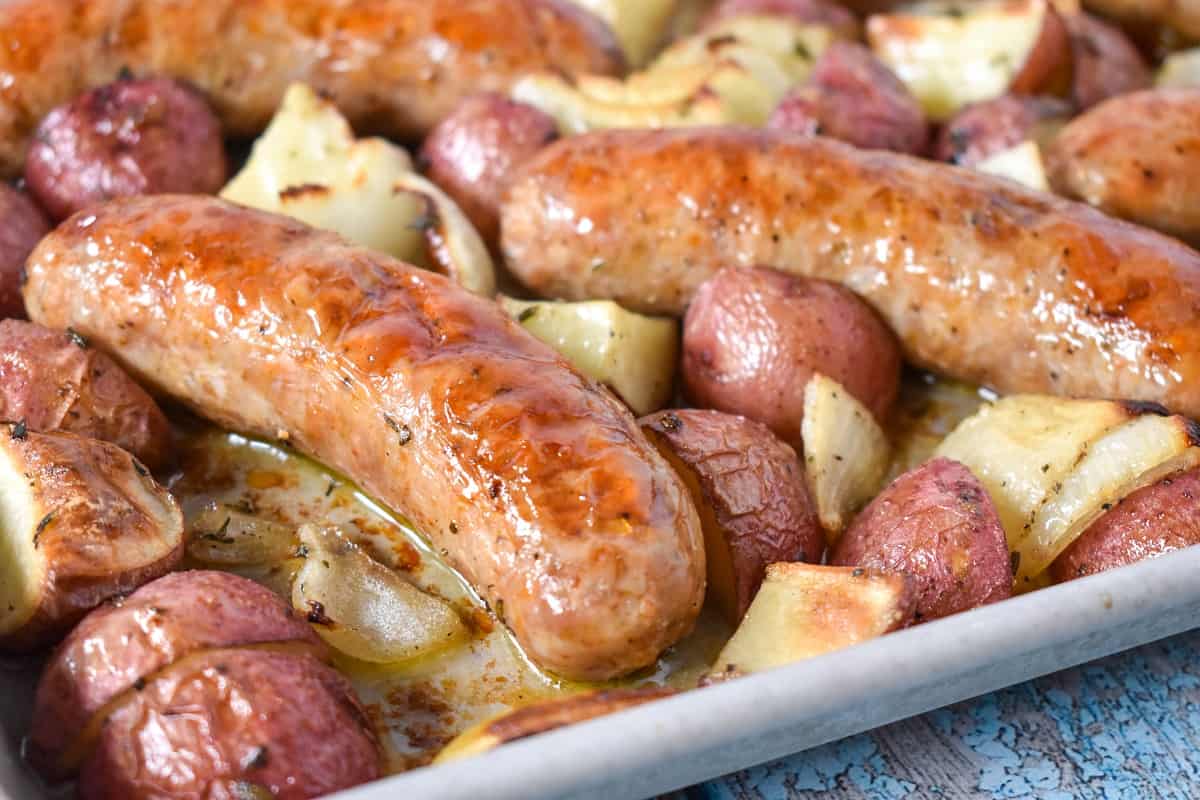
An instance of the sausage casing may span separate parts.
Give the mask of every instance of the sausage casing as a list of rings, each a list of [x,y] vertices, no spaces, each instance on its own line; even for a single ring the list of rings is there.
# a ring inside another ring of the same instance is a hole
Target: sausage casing
[[[490,301],[470,294],[446,280],[281,217],[202,197],[158,196],[118,200],[69,219],[30,256],[25,294],[31,316],[49,325],[73,327],[158,389],[226,427],[280,440],[348,474],[369,492],[408,517],[477,589],[538,663],[569,678],[603,679],[645,666],[691,628],[703,597],[705,564],[698,517],[680,480],[639,430],[631,414],[606,390],[573,370],[561,356],[529,335]]]

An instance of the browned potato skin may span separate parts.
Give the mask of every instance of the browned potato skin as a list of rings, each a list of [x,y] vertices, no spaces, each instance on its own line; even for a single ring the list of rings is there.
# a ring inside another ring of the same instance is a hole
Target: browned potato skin
[[[1078,110],[1086,110],[1112,97],[1144,89],[1151,85],[1152,77],[1149,67],[1132,41],[1119,29],[1089,14],[1081,13],[1062,17],[1070,33],[1074,65],[1071,97]]]
[[[1158,89],[1124,95],[1109,100],[1069,123],[1054,141],[1047,155],[1048,176],[1054,190],[1068,197],[1080,199],[1112,215],[1163,231],[1200,246],[1200,129],[1200,89]]]
[[[33,323],[16,320],[0,320],[0,419],[24,422],[31,431],[66,431],[111,442],[130,452],[152,471],[166,463],[170,439],[169,423],[153,399],[109,357],[77,333],[54,331]]]
[[[407,140],[421,137],[467,96],[482,91],[505,91],[519,76],[538,70],[616,74],[624,64],[614,33],[598,19],[566,0],[205,0],[201,3],[165,0],[15,0],[0,5],[0,73],[10,77],[14,88],[0,97],[0,177],[20,171],[30,134],[49,111],[86,90],[113,81],[125,67],[138,76],[155,75],[180,79],[197,87],[210,98],[227,135],[252,137],[266,126],[290,83],[301,80],[331,99],[359,133],[376,132]]]
[[[226,183],[228,168],[220,124],[203,97],[189,87],[168,79],[155,78],[143,80],[124,79],[92,90],[51,111],[40,123],[26,157],[24,175],[30,191],[57,221],[83,208],[119,196],[175,192],[213,195]]]
[[[805,484],[803,468],[794,450],[761,424],[739,416],[708,410],[680,410],[658,412],[639,420],[644,430],[681,472],[687,470],[693,498],[702,518],[724,542],[726,554],[716,553],[709,547],[706,554],[709,593],[715,592],[727,617],[734,623],[741,619],[761,584],[767,564],[778,562],[820,563],[826,541]],[[732,587],[713,573],[722,569],[732,573]]]
[[[49,223],[44,214],[25,193],[0,182],[0,319],[13,318],[24,319],[26,315],[21,290],[25,260],[34,247],[49,230]]]
[[[1169,26],[1192,38],[1200,38],[1200,0],[1084,0],[1083,5],[1103,16],[1131,23],[1150,23]]]
[[[97,746],[83,765],[78,786],[80,800],[149,800],[166,797],[242,798],[255,788],[267,796],[287,800],[314,798],[379,778],[381,771],[379,747],[365,713],[346,679],[310,654],[255,650],[210,650],[183,660],[149,682],[110,716],[101,730]]]
[[[1001,178],[887,152],[859,150],[823,137],[800,137],[740,127],[714,127],[693,130],[603,131],[566,138],[549,146],[522,170],[502,208],[502,244],[506,259],[523,283],[541,295],[566,299],[609,298],[640,312],[681,315],[700,285],[729,265],[766,265],[807,277],[846,283],[876,309],[902,341],[908,362],[957,379],[999,390],[1090,397],[1118,397],[1154,402],[1195,417],[1200,410],[1200,254],[1176,240]],[[582,218],[592,227],[580,233]]]
[[[931,133],[921,105],[903,83],[867,48],[855,42],[836,41],[822,53],[807,84],[789,92],[775,109],[767,123],[769,128],[797,133],[826,135],[866,149],[883,149],[919,155],[926,151]]]
[[[838,542],[829,563],[906,573],[917,582],[916,619],[931,620],[1008,598],[1012,594],[1013,572],[1004,532],[991,500],[978,480],[960,463],[940,457],[899,477],[857,517]]]
[[[1002,151],[1016,146],[1026,140],[1042,141],[1070,119],[1073,113],[1072,105],[1066,100],[1047,96],[1005,95],[999,98],[971,105],[964,109],[941,128],[934,150],[934,158],[963,166],[973,166]]]
[[[1200,468],[1168,477],[1136,491],[1120,501],[1115,507],[1097,520],[1057,558],[1049,569],[1054,582],[1062,582],[1123,566],[1179,549],[1200,544]]]
[[[693,404],[741,415],[763,422],[785,441],[800,451],[804,388],[812,374],[819,372],[842,384],[882,422],[886,420],[898,392],[902,358],[895,336],[871,308],[844,286],[822,281],[812,280],[765,268],[726,268],[699,288],[684,320],[682,372],[686,391]]]
[[[170,665],[198,651],[268,643],[293,642],[307,646],[317,657],[326,655],[326,647],[305,620],[296,616],[290,604],[258,583],[229,573],[197,570],[170,574],[149,583],[124,598],[117,598],[89,613],[56,649],[43,672],[37,688],[28,754],[30,760],[48,779],[64,778],[78,767],[78,760],[96,736],[93,717],[109,703]]]
[[[701,23],[702,30],[726,19],[739,16],[756,15],[784,17],[803,24],[822,25],[830,27],[849,39],[859,39],[860,27],[857,18],[841,4],[824,0],[723,0],[710,10]]]
[[[35,546],[47,563],[45,583],[36,612],[22,627],[0,639],[0,652],[29,652],[55,641],[90,611],[112,597],[120,596],[170,571],[181,561],[184,549],[181,511],[169,492],[153,480],[127,452],[109,443],[68,433],[34,433],[11,423],[0,426],[0,436],[9,438],[5,445],[19,454],[29,480],[45,495],[45,506],[51,510],[38,525]],[[142,506],[137,490],[148,492],[155,507]],[[165,534],[172,532],[178,541],[172,545]]]
[[[501,199],[516,168],[559,136],[555,120],[546,113],[528,104],[517,102],[497,93],[484,93],[465,100],[455,111],[436,126],[424,141],[419,157],[420,166],[426,174],[455,200],[491,249],[497,249],[499,233],[499,210]]]

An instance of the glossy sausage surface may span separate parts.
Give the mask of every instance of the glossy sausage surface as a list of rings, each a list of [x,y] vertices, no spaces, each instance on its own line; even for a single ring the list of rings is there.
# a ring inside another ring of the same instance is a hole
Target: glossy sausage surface
[[[265,126],[291,81],[303,81],[330,97],[358,130],[408,138],[422,135],[466,96],[479,91],[503,90],[522,73],[538,69],[611,73],[621,68],[620,46],[605,25],[566,0],[11,0],[0,4],[0,158],[0,178],[18,173],[30,134],[45,114],[88,88],[108,83],[125,69],[137,75],[162,75],[188,81],[208,94],[228,135],[253,135]]]
[[[147,382],[228,428],[279,440],[342,471],[408,518],[468,578],[539,664],[570,678],[603,679],[644,667],[691,628],[704,593],[704,554],[698,518],[681,481],[639,430],[631,414],[606,390],[573,370],[555,351],[535,340],[491,302],[468,293],[446,280],[281,217],[201,197],[159,196],[117,200],[71,218],[43,242],[29,260],[26,299],[32,318],[56,327],[72,326]]]
[[[676,131],[607,131],[566,139],[539,153],[512,185],[502,211],[502,247],[511,270],[539,294],[572,299],[611,298],[640,311],[680,314],[702,282],[727,265],[762,265],[846,284],[874,305],[899,336],[910,362],[1005,392],[1034,392],[1154,401],[1190,415],[1200,414],[1200,253],[1168,237],[1113,219],[1085,206],[962,169],[889,153],[862,151],[831,141],[733,127]]]

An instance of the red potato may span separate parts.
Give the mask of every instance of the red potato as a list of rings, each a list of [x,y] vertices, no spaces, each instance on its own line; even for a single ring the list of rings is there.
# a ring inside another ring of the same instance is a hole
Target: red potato
[[[763,580],[767,565],[776,562],[819,562],[824,552],[825,538],[806,487],[803,469],[794,450],[775,436],[765,425],[739,416],[704,410],[676,410],[656,413],[640,420],[640,425],[688,485],[700,515],[705,538],[708,589],[732,623],[738,622],[744,615]]]
[[[764,268],[725,268],[698,289],[684,320],[682,372],[687,393],[695,405],[742,415],[762,422],[797,450],[801,448],[804,387],[816,371],[840,383],[879,419],[885,420],[897,396],[902,359],[896,337],[869,306],[848,289],[832,283],[795,276]]]
[[[916,612],[918,621],[939,618],[1007,598],[1012,594],[1013,571],[1005,534],[992,501],[979,481],[962,464],[945,458],[937,458],[899,477],[856,518],[835,547],[829,563],[905,573],[917,582]]]
[[[1071,97],[1078,110],[1085,110],[1112,97],[1148,88],[1152,81],[1151,71],[1133,42],[1119,29],[1087,13],[1081,13],[1062,16],[1071,38],[1074,65]]]
[[[196,570],[171,574],[145,585],[127,597],[101,607],[89,614],[58,647],[42,674],[35,696],[35,708],[29,742],[29,758],[44,776],[62,778],[73,772],[96,737],[100,721],[90,722],[107,704],[175,662],[199,651],[265,643],[297,642],[322,655],[327,651],[306,620],[299,618],[281,597],[253,581],[224,572]]]
[[[22,421],[30,431],[66,431],[110,442],[130,452],[153,471],[165,463],[170,442],[169,423],[153,399],[109,357],[77,333],[54,331],[33,323],[13,319],[0,321],[0,419]]]
[[[50,112],[40,123],[25,159],[25,177],[31,192],[57,221],[92,204],[120,196],[174,192],[205,194],[216,193],[226,181],[228,168],[219,121],[198,91],[166,78],[140,80],[120,80],[85,93]]]
[[[1055,582],[1062,582],[1123,566],[1179,549],[1200,544],[1200,468],[1166,477],[1127,496],[1080,535],[1051,565],[1050,574]]]
[[[833,137],[862,148],[890,150],[918,155],[925,151],[929,140],[929,127],[920,104],[903,83],[865,47],[857,43],[840,41],[834,43],[821,54],[807,83],[786,95],[767,122],[768,128],[807,134],[819,134]]]
[[[996,99],[968,106],[941,128],[934,150],[934,158],[963,166],[973,166],[1000,152],[1010,149],[1027,140],[1042,142],[1049,140],[1072,116],[1072,107],[1070,103],[1059,98],[1043,96],[1005,95]]]
[[[268,797],[289,800],[318,797],[379,778],[381,754],[364,712],[346,679],[310,654],[260,650],[214,650],[196,654],[152,679],[109,717],[100,732],[96,748],[84,762],[78,786],[80,800],[156,800],[160,798],[223,798]]]
[[[723,20],[739,16],[780,16],[805,24],[823,25],[832,28],[848,38],[857,40],[860,32],[857,18],[840,4],[826,0],[722,0],[705,16],[700,29],[708,28]]]
[[[49,223],[44,214],[26,194],[4,183],[0,183],[0,318],[26,318],[21,289],[25,260],[35,246],[49,231]]]
[[[1124,95],[1107,101],[1073,120],[1063,129],[1047,152],[1048,177],[1056,192],[1090,204],[1111,215],[1159,230],[1194,244],[1200,244],[1200,104],[1200,89],[1156,89]]]
[[[516,169],[559,135],[556,122],[552,117],[531,105],[511,100],[498,93],[485,93],[469,98],[432,130],[424,142],[419,157],[421,169],[455,201],[471,221],[486,243],[494,250],[499,236],[499,206],[505,190]]]

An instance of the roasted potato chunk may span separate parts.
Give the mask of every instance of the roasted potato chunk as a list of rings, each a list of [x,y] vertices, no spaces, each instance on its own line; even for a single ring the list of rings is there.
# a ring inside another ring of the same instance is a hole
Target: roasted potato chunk
[[[803,24],[813,24],[829,27],[848,39],[859,39],[860,27],[857,18],[841,4],[824,0],[721,0],[708,13],[702,22],[702,27],[710,27],[730,18],[753,16],[760,17],[777,17],[791,20]]]
[[[21,293],[22,277],[26,259],[36,245],[49,231],[49,222],[39,207],[24,193],[0,181],[0,318],[25,318],[26,314]]]
[[[764,670],[835,651],[903,627],[913,621],[915,594],[911,579],[899,573],[882,573],[870,569],[783,563],[776,563],[767,568],[765,580],[741,624],[714,663],[714,678],[725,678]]]
[[[196,570],[167,575],[92,612],[72,631],[49,660],[37,688],[29,749],[30,760],[44,776],[55,780],[73,774],[94,744],[103,720],[101,711],[119,697],[143,687],[154,674],[196,652],[270,643],[294,642],[323,657],[326,648],[302,616],[295,615],[289,605],[271,591],[247,579],[223,572]]]
[[[1074,64],[1071,97],[1077,110],[1086,110],[1112,97],[1144,89],[1150,86],[1152,78],[1149,68],[1134,44],[1120,29],[1084,12],[1062,16],[1070,35]]]
[[[639,67],[648,61],[665,38],[673,17],[681,4],[681,0],[572,0],[577,4],[591,11],[606,22],[615,33],[630,66]]]
[[[914,611],[917,622],[939,618],[1004,599],[1012,595],[1013,574],[1005,535],[994,506],[982,484],[962,464],[939,457],[897,479],[865,508],[841,537],[829,563],[903,573],[914,579],[916,597]]]
[[[677,323],[672,319],[648,316],[629,311],[610,301],[564,302],[524,301],[502,296],[500,302],[505,311],[537,338],[553,347],[583,373],[609,387],[637,414],[645,414],[663,407],[671,398],[679,349],[679,331]]]
[[[1090,525],[1051,565],[1050,573],[1055,582],[1066,581],[1123,566],[1179,549],[1200,544],[1200,470],[1193,469],[1165,477],[1128,495]]]
[[[1006,95],[999,98],[971,105],[960,112],[942,128],[934,149],[935,158],[964,166],[973,166],[1031,140],[1046,146],[1072,116],[1072,107],[1067,101],[1054,97]]]
[[[902,356],[895,335],[870,307],[851,291],[837,284],[803,278],[764,268],[726,268],[700,287],[685,315],[683,339],[683,376],[687,395],[695,405],[740,414],[767,424],[776,434],[797,449],[801,449],[804,391],[810,377],[818,371],[841,384],[880,420],[886,419],[898,392]]]
[[[599,690],[536,703],[503,713],[465,731],[448,744],[437,756],[434,763],[443,763],[483,753],[501,745],[578,722],[617,712],[672,695],[675,691],[666,687],[646,686],[632,689],[615,689]]]
[[[1007,93],[1032,94],[1064,94],[1069,90],[1072,72],[1072,54],[1068,30],[1050,0],[989,0],[964,7],[957,3],[926,3],[890,14],[871,17],[867,24],[867,38],[873,50],[908,86],[933,121],[944,121],[966,105],[992,99]]]
[[[34,433],[21,423],[6,423],[0,431],[0,520],[0,651],[28,651],[53,642],[88,612],[108,598],[124,594],[170,570],[183,556],[183,528],[181,511],[173,499],[130,454],[111,444],[66,433]]]
[[[74,331],[60,332],[20,320],[0,320],[0,420],[23,421],[27,429],[40,432],[65,431],[114,443],[132,454],[153,471],[165,463],[170,442],[169,423],[153,399],[106,354],[91,346],[87,339]]]
[[[779,561],[820,562],[824,549],[824,538],[805,485],[803,471],[795,452],[765,426],[745,418],[714,411],[678,410],[662,412],[640,420],[644,431],[687,482],[700,515],[705,537],[708,588],[726,617],[735,624],[743,617],[762,581],[767,565]]]

